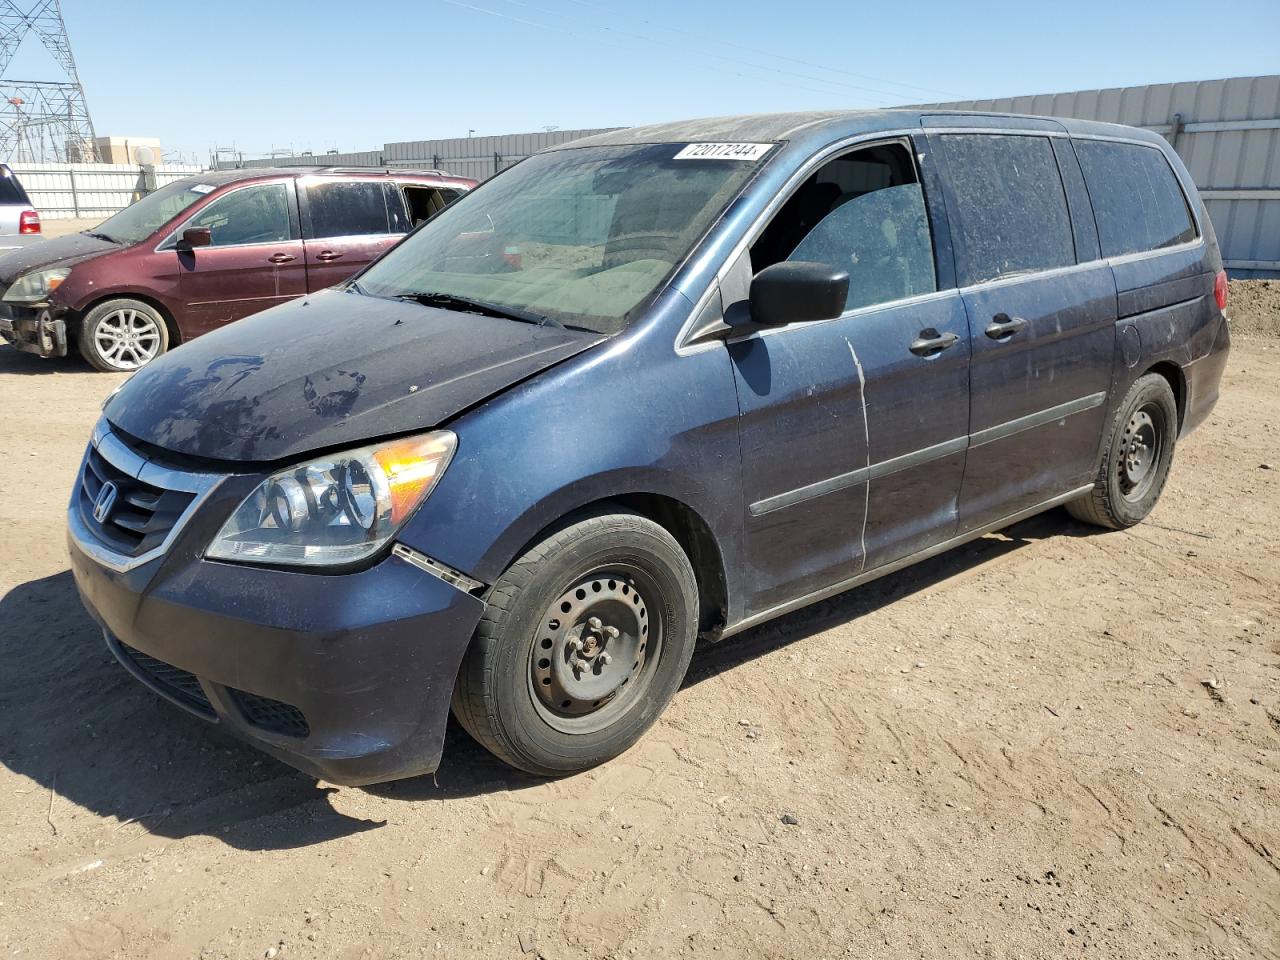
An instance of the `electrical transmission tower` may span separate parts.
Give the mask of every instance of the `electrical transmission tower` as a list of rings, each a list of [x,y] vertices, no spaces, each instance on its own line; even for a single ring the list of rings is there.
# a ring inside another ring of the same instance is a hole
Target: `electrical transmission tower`
[[[20,160],[95,161],[94,130],[72,52],[59,0],[0,0],[0,161]],[[36,35],[66,76],[60,80],[14,80],[7,76],[9,65],[22,42],[31,32]]]

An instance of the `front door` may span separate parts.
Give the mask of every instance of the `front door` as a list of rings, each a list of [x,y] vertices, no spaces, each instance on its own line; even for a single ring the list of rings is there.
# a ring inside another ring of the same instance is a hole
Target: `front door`
[[[404,233],[392,230],[392,213],[388,208],[386,182],[374,179],[341,179],[314,177],[300,180],[302,219],[308,286],[313,292],[345,281],[400,240]]]
[[[164,254],[176,258],[179,272],[178,295],[184,310],[180,322],[186,335],[197,335],[306,293],[306,277],[302,246],[291,215],[291,185],[287,180],[243,186],[213,199],[175,233],[178,238],[188,228],[205,227],[211,231],[212,245],[187,251],[170,250]]]
[[[1115,339],[1116,295],[1111,270],[1098,256],[1093,232],[1073,229],[1073,218],[1092,217],[1087,208],[1069,202],[1065,185],[1084,187],[1068,141],[1063,137],[1058,152],[1048,135],[972,134],[932,134],[944,163],[949,218],[973,347],[970,444],[961,498],[961,529],[984,527],[1093,480],[1111,381]]]
[[[959,294],[939,289],[939,276],[922,189],[908,142],[896,141],[858,149],[827,162],[797,188],[751,249],[753,272],[782,260],[823,262],[848,271],[851,279],[845,314],[839,319],[772,329],[730,344],[739,394],[748,555],[751,563],[748,616],[802,597],[947,538],[955,531],[968,423],[969,338]]]

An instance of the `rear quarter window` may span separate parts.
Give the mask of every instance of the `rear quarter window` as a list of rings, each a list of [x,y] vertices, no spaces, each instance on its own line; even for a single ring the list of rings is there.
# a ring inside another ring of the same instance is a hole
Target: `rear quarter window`
[[[0,174],[0,204],[13,204],[30,205],[30,201],[24,189],[16,178],[11,173]]]
[[[1095,214],[1103,256],[1109,257],[1160,249],[1195,239],[1196,231],[1185,197],[1173,171],[1163,153],[1155,147],[1109,141],[1075,140],[1075,145]]]
[[[1047,137],[1019,135],[952,134],[939,136],[945,157],[950,190],[949,212],[962,286],[1003,277],[1076,264],[1074,240],[1065,192],[1051,142]]]

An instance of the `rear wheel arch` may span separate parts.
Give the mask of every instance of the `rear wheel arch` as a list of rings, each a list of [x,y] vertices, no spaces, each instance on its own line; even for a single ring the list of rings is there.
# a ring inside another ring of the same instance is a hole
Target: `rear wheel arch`
[[[1174,396],[1177,412],[1178,428],[1179,434],[1185,421],[1186,411],[1187,389],[1185,373],[1178,364],[1170,360],[1165,360],[1156,363],[1144,370],[1142,375],[1155,374],[1164,378],[1169,384]]]

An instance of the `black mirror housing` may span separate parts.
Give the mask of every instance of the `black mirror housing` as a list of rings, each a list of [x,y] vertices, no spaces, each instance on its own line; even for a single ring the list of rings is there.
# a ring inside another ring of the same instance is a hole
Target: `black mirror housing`
[[[849,274],[825,263],[795,261],[774,264],[757,273],[751,282],[749,295],[751,322],[761,327],[778,326],[791,323],[833,319],[844,313],[849,287]]]
[[[206,247],[212,245],[211,229],[206,227],[186,228],[177,243],[177,249],[188,252],[198,247]]]

